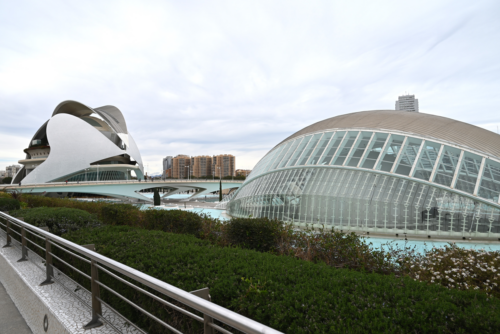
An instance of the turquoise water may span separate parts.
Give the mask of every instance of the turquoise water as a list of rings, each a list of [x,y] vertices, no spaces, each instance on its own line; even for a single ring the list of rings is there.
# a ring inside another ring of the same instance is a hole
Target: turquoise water
[[[217,218],[223,221],[229,220],[228,219],[228,218],[225,214],[225,210],[214,209],[208,208],[196,208],[188,207],[186,210],[183,205],[184,204],[179,204],[179,206],[174,206],[170,207],[166,206],[159,206],[155,207],[149,204],[145,204],[141,206],[141,210],[145,210],[153,207],[154,209],[161,210],[174,210],[178,209],[195,212],[198,213],[202,213],[207,214],[214,218]]]
[[[416,247],[416,249],[419,253],[423,253],[425,250],[429,250],[434,247],[438,248],[442,248],[449,243],[445,242],[437,241],[431,241],[407,240],[406,243],[406,247]],[[500,242],[496,243],[464,242],[455,242],[456,246],[463,248],[470,249],[483,249],[487,251],[500,251]],[[400,238],[395,239],[387,238],[381,238],[367,237],[366,241],[372,243],[374,248],[379,249],[383,246],[381,245],[388,243],[392,241],[392,245],[399,248],[405,248],[405,240]],[[386,247],[383,248],[387,249]]]

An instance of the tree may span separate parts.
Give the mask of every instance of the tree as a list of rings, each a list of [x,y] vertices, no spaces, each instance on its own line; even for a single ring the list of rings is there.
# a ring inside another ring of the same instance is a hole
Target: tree
[[[11,184],[12,180],[12,177],[5,177],[2,181],[3,184]]]
[[[220,183],[219,198],[220,203],[222,200],[222,184],[220,179]]]
[[[154,188],[154,197],[153,195],[154,202],[154,206],[157,206],[161,205],[161,202],[158,188]]]

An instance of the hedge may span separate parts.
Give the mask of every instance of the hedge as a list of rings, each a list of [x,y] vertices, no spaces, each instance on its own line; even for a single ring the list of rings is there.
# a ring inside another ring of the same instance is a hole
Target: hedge
[[[251,249],[263,252],[275,251],[278,247],[280,237],[281,237],[285,227],[283,223],[277,220],[273,220],[266,218],[233,218],[225,224],[224,228],[226,241],[230,244],[239,246],[243,248]]]
[[[184,210],[163,210],[149,209],[144,212],[144,222],[142,226],[147,229],[182,234],[190,234],[199,237],[202,230],[202,217],[196,213]]]
[[[108,204],[102,206],[100,215],[102,220],[105,224],[114,225],[121,225],[138,226],[140,219],[140,211],[137,207],[130,204]]]
[[[68,232],[90,227],[91,228],[101,226],[102,224],[95,216],[83,210],[66,208],[52,208],[40,207],[38,208],[10,211],[9,214],[15,217],[23,217],[25,222],[38,227],[48,226],[50,232],[57,235],[61,235]]]
[[[84,229],[63,235],[67,239],[80,244],[95,243],[97,252],[187,291],[209,287],[212,301],[274,328],[286,333],[407,333],[486,333],[497,332],[500,327],[500,300],[488,297],[483,293],[475,291],[462,291],[394,276],[359,272],[346,269],[337,269],[322,263],[307,262],[293,258],[237,248],[220,247],[188,235],[179,235],[124,226],[106,226],[95,229]],[[103,282],[161,318],[191,333],[199,333],[201,328],[187,319],[106,275],[100,275]],[[130,320],[150,332],[161,333],[167,332],[116,297],[101,289],[102,298]]]
[[[18,200],[11,198],[0,198],[0,211],[7,211],[16,210],[20,209],[20,203]]]

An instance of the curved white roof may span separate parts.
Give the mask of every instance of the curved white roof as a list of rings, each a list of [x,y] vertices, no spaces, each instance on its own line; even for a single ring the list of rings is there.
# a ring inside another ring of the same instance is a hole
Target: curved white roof
[[[427,137],[454,143],[461,146],[468,147],[495,157],[500,158],[500,135],[482,128],[466,123],[445,117],[422,113],[407,112],[392,110],[371,110],[345,114],[326,119],[308,126],[285,139],[280,144],[290,139],[309,133],[330,129],[365,128],[398,131],[416,134],[420,136]]]

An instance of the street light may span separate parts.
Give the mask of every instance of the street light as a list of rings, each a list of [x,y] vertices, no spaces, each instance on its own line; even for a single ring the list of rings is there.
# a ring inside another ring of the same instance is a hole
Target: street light
[[[190,175],[190,166],[184,166],[184,168],[188,168],[188,173],[187,178],[189,181],[190,177],[189,179]]]

